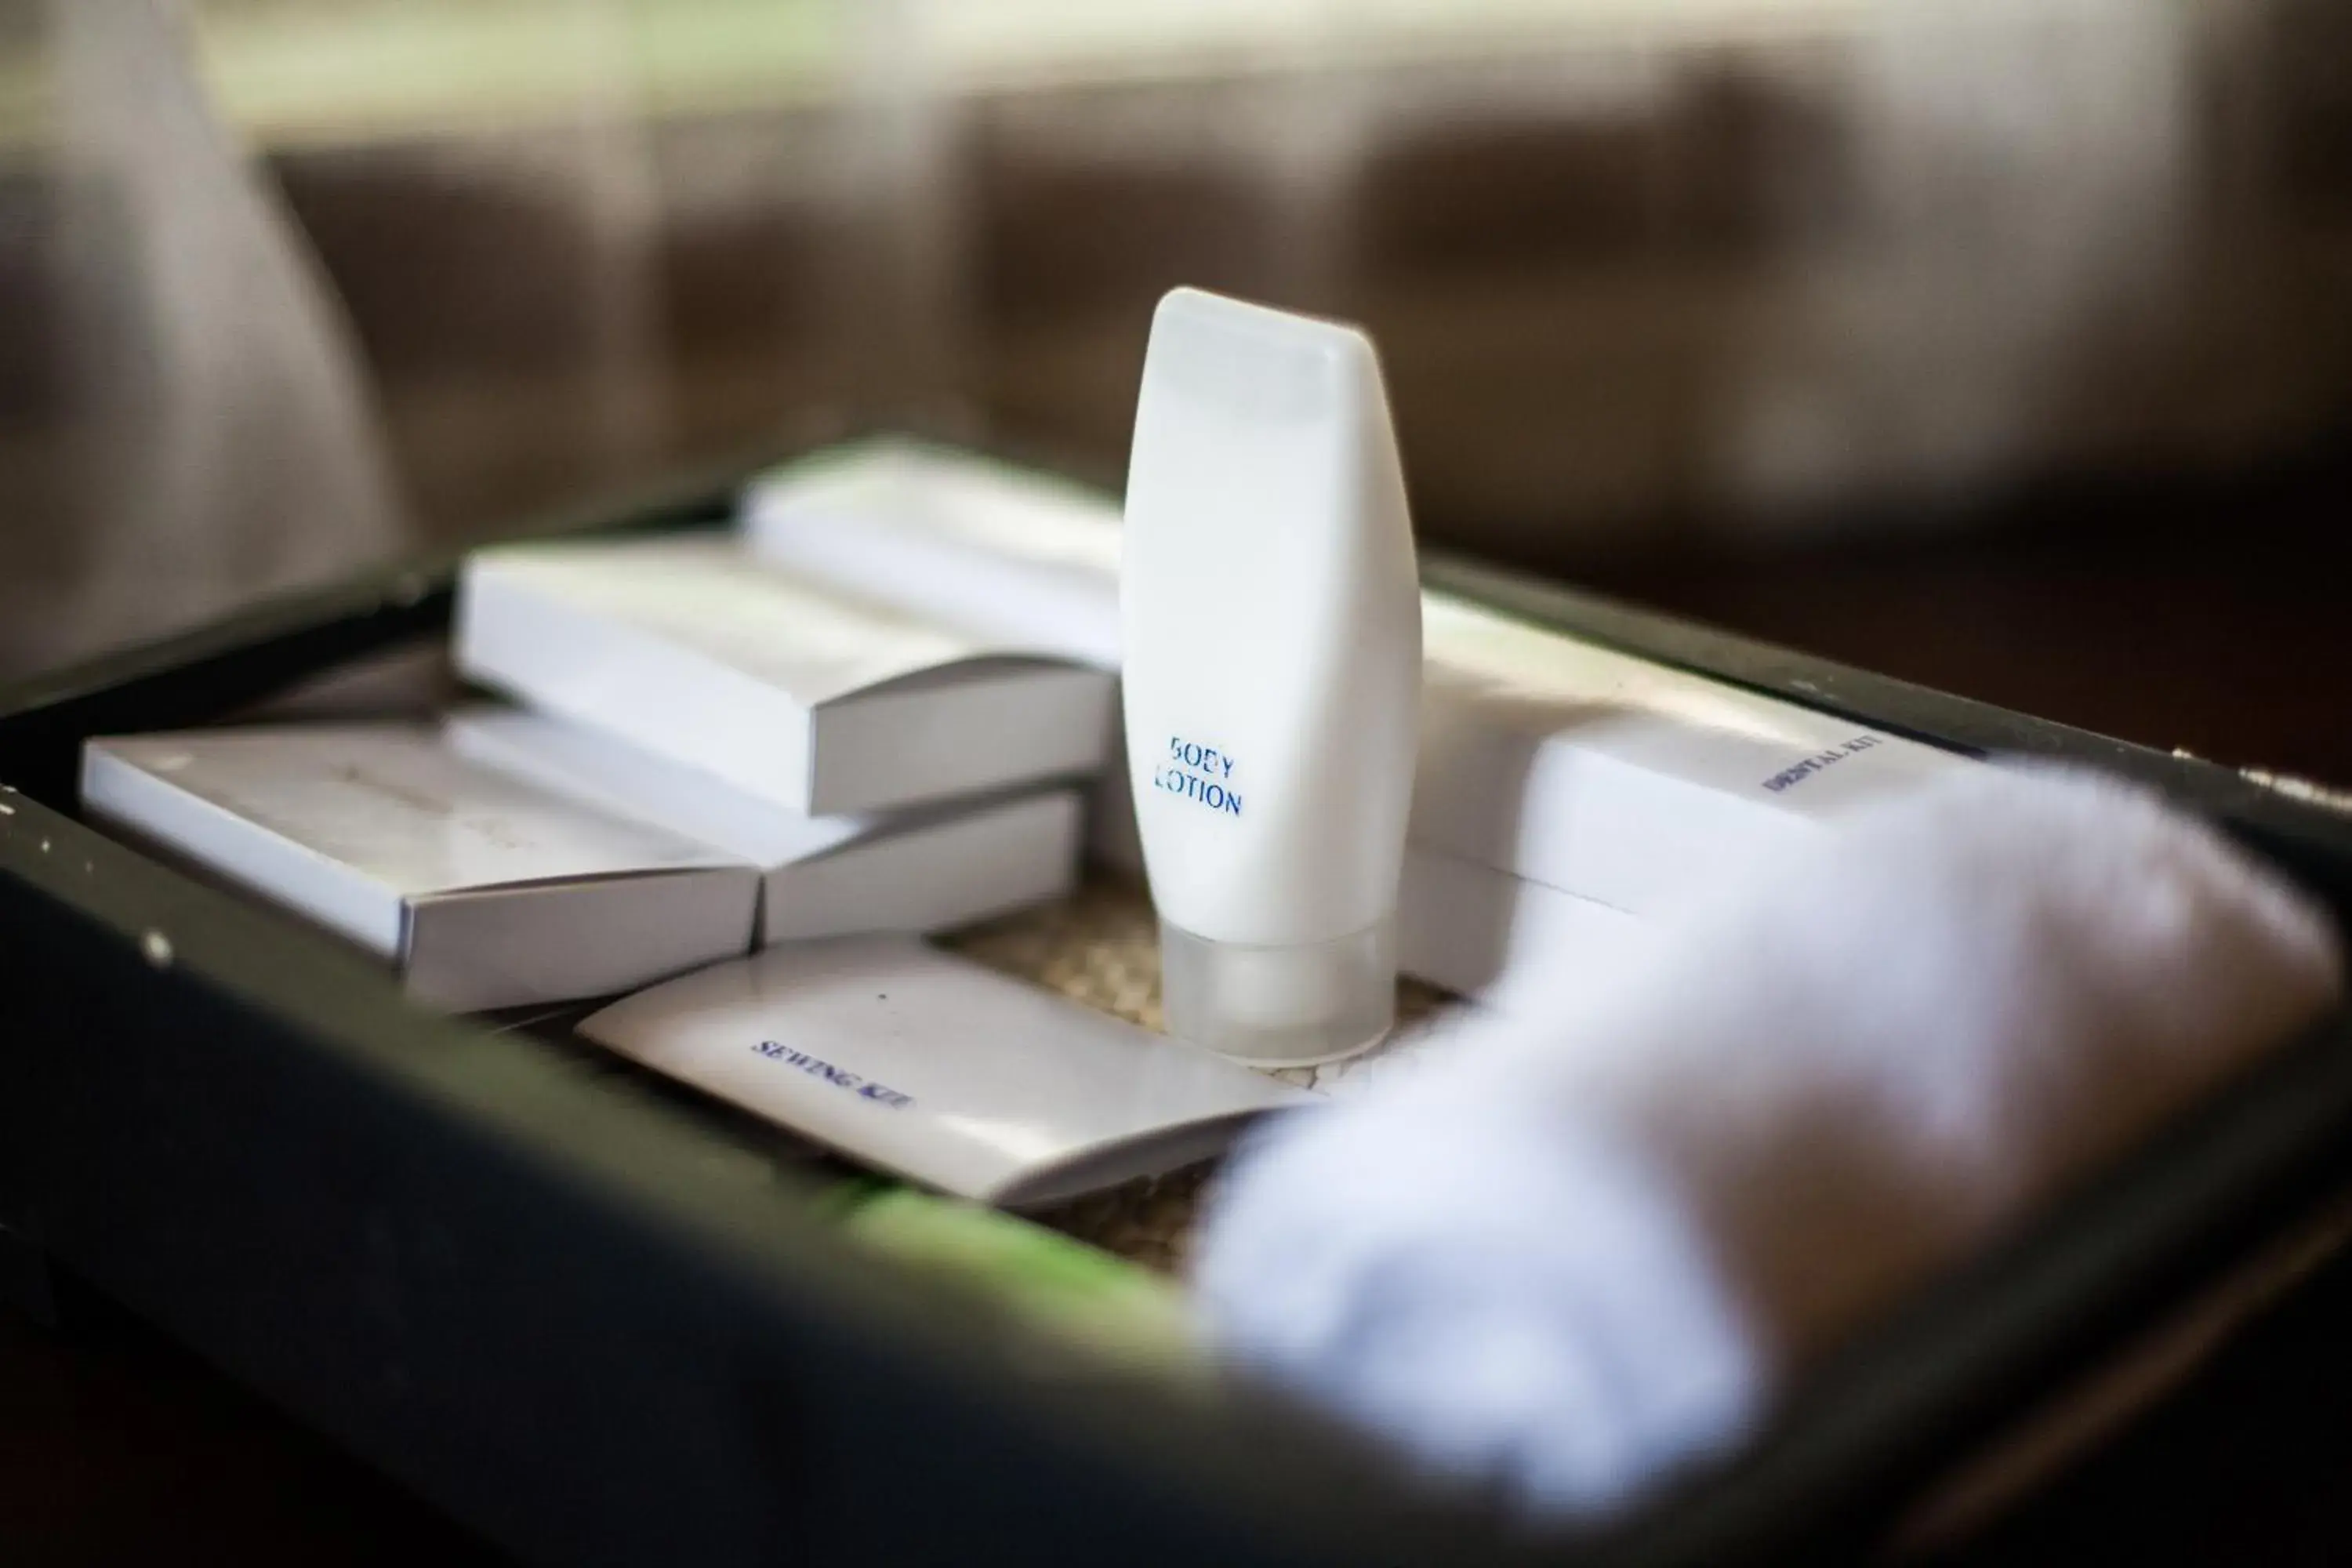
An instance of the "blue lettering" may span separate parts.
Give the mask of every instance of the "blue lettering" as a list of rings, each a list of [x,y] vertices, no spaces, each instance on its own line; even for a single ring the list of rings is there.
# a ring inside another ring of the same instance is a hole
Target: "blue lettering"
[[[866,1080],[858,1074],[773,1040],[761,1040],[751,1047],[756,1054],[797,1069],[830,1084],[891,1109],[902,1108],[913,1104],[912,1096]]]
[[[1796,785],[1811,775],[1840,762],[1848,756],[1856,754],[1878,745],[1879,737],[1864,735],[1855,737],[1834,749],[1807,757],[1778,774],[1763,782],[1762,787],[1769,793],[1780,793]]]
[[[1169,737],[1168,761],[1155,767],[1151,779],[1152,786],[1235,817],[1243,815],[1242,796],[1229,786],[1237,764],[1232,757],[1213,747],[1172,734]]]

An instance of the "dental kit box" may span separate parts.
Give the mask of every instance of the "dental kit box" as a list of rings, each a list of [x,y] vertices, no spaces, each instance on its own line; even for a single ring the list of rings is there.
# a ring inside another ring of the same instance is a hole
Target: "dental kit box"
[[[81,797],[85,810],[306,917],[395,965],[410,995],[444,1010],[467,1011],[615,994],[745,951],[750,942],[760,873],[730,855],[652,826],[608,814],[486,768],[456,753],[430,724],[404,722],[235,728],[89,741],[82,752]]]
[[[1013,1208],[1035,1207],[1194,1163],[1221,1152],[1250,1120],[1316,1098],[1192,1046],[1153,1034],[907,937],[863,937],[770,949],[637,994],[591,1016],[579,1026],[581,1035],[657,1071],[767,1119],[860,1163],[957,1196]]]
[[[877,810],[1098,772],[1111,744],[1114,679],[1103,671],[964,634],[763,566],[730,537],[538,542],[478,552],[466,562],[459,588],[454,650],[460,673],[536,709],[604,731],[776,805],[816,816]]]
[[[446,720],[445,731],[453,749],[480,763],[618,815],[651,823],[710,845],[761,870],[757,945],[879,931],[919,932],[952,928],[1061,896],[1076,884],[1083,826],[1082,798],[1074,788],[1062,787],[884,812],[813,817],[789,810],[592,730],[542,714],[484,705],[460,710]]]
[[[1540,1018],[1625,967],[1644,961],[1664,939],[1662,923],[1419,845],[1409,845],[1403,859],[1395,921],[1395,949],[1398,970],[1506,1015]]]
[[[1410,834],[1412,844],[1638,915],[1667,913],[1825,822],[1974,761],[1860,724],[1524,623],[1442,593],[1425,593],[1423,733]],[[943,449],[887,441],[786,466],[751,486],[742,500],[742,531],[756,553],[792,571],[1023,646],[1108,665],[1117,653],[1120,513],[1116,503]],[[995,585],[983,604],[961,586],[983,579]]]

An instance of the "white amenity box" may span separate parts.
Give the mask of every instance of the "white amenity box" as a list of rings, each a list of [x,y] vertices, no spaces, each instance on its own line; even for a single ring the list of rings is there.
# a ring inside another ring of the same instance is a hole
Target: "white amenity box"
[[[1060,897],[1076,883],[1084,831],[1082,797],[1067,785],[883,812],[814,816],[795,812],[592,730],[542,714],[483,705],[457,711],[445,723],[451,745],[472,759],[590,804],[707,843],[761,870],[758,944],[877,931],[922,932],[953,928]]]
[[[460,580],[455,647],[459,672],[531,708],[596,729],[770,803],[815,816],[875,810],[1098,773],[1111,752],[1115,677],[1096,668],[974,637],[765,566],[732,537],[537,542],[480,551],[467,560]]]
[[[456,1012],[617,994],[747,950],[761,874],[743,860],[677,834],[586,805],[460,757],[429,722],[256,726],[89,741],[84,748],[81,786],[84,809],[296,912],[394,963],[417,1000]]]
[[[1953,771],[1979,765],[1972,759],[1529,624],[1446,594],[1424,594],[1423,733],[1409,837],[1413,845],[1639,916],[1670,913],[1830,821]],[[998,642],[1114,667],[1118,658],[1119,509],[1114,500],[947,449],[888,440],[818,455],[776,470],[747,489],[741,504],[741,533],[762,559],[843,590],[881,598]]]

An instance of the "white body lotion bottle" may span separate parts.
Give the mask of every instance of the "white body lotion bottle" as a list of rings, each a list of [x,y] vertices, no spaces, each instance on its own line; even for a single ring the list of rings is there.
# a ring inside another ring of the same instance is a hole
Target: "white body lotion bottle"
[[[1422,669],[1420,589],[1406,499],[1378,361],[1369,339],[1355,330],[1180,288],[1156,310],[1141,384],[1128,479],[1121,590],[1126,740],[1145,864],[1159,917],[1169,1031],[1255,1066],[1296,1066],[1343,1058],[1379,1042],[1394,1021],[1393,919],[1414,774]]]

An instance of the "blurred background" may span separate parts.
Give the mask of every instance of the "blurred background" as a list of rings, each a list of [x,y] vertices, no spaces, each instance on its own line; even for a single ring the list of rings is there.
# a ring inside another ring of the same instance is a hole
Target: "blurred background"
[[[122,642],[367,560],[510,529],[524,516],[861,427],[903,426],[996,447],[1116,485],[1151,301],[1179,281],[1362,321],[1381,345],[1423,538],[2153,743],[2351,776],[2339,442],[2352,405],[2352,0],[1199,0],[1153,6],[1061,0],[0,0],[0,674]]]

